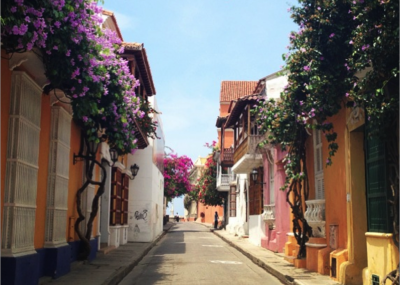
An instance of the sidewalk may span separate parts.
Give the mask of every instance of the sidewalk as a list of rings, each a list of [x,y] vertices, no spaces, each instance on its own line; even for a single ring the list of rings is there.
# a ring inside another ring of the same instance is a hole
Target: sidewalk
[[[164,227],[163,232],[152,242],[142,243],[136,242],[123,245],[105,255],[99,253],[95,259],[91,263],[77,262],[72,263],[70,273],[57,279],[45,278],[40,280],[39,285],[45,285],[49,284],[54,285],[117,285],[141,260],[174,225],[176,223],[168,222]],[[241,252],[255,263],[277,278],[283,283],[289,285],[340,285],[327,276],[323,275],[303,269],[296,268],[291,264],[285,261],[282,254],[275,253],[264,248],[254,245],[246,238],[235,237],[224,230],[213,230],[213,225],[196,222],[208,228],[217,236]]]
[[[42,285],[48,284],[55,285],[115,285],[119,283],[141,260],[160,239],[173,227],[174,223],[168,222],[164,227],[162,233],[152,242],[134,242],[125,244],[111,251],[107,254],[98,254],[95,260],[89,263],[84,263],[83,261],[71,263],[71,272],[57,279],[46,278],[42,278],[39,284]]]
[[[282,253],[275,253],[262,247],[254,245],[246,238],[238,237],[228,233],[226,230],[213,230],[211,225],[203,224],[204,226],[209,227],[212,232],[230,245],[238,250],[258,265],[277,278],[283,283],[289,285],[319,285],[323,284],[330,285],[340,285],[340,283],[333,281],[330,277],[306,270],[307,269],[296,268],[291,264],[284,260]]]

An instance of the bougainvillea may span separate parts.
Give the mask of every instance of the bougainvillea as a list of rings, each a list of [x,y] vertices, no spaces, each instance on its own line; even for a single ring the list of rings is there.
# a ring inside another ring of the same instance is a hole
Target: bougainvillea
[[[355,0],[349,1],[299,0],[300,6],[289,9],[295,22],[300,26],[299,32],[291,32],[289,51],[284,57],[286,64],[283,73],[288,76],[288,84],[281,95],[281,100],[268,100],[260,102],[256,110],[260,131],[268,134],[263,144],[277,144],[288,151],[285,159],[286,181],[282,189],[294,194],[293,202],[288,199],[295,216],[293,229],[300,247],[298,258],[305,258],[305,244],[311,232],[304,218],[304,210],[301,202],[307,199],[309,192],[305,143],[312,129],[321,129],[327,141],[329,150],[326,164],[331,165],[338,146],[336,142],[337,135],[330,118],[338,113],[346,104],[352,106],[356,104],[365,108],[370,124],[382,133],[393,133],[394,125],[398,125],[398,84],[398,52],[399,48],[398,1]],[[359,72],[368,71],[366,75]]]
[[[225,196],[223,192],[218,192],[216,182],[217,168],[217,164],[214,158],[215,153],[219,150],[214,140],[211,144],[207,143],[205,145],[206,147],[211,149],[212,153],[208,156],[202,173],[196,184],[196,190],[198,194],[198,200],[206,205],[211,206],[215,206],[222,205],[224,201]]]
[[[192,190],[191,184],[189,178],[190,169],[192,168],[193,164],[192,160],[188,157],[184,155],[180,156],[174,153],[170,153],[165,156],[164,161],[164,196],[169,199],[171,199],[191,192]]]
[[[147,136],[154,135],[155,125],[144,108],[149,108],[144,100],[135,94],[135,88],[140,84],[130,72],[127,61],[118,56],[123,52],[121,41],[114,32],[108,29],[101,29],[102,19],[102,10],[95,1],[85,0],[42,0],[25,2],[21,0],[2,1],[1,23],[2,27],[2,46],[12,57],[12,53],[34,52],[43,59],[46,77],[50,80],[44,91],[48,93],[56,89],[62,90],[69,99],[73,108],[74,119],[84,128],[90,140],[99,140],[97,133],[98,129],[105,129],[110,146],[117,149],[120,154],[128,153],[137,147],[136,143],[134,119],[139,122],[145,120],[148,126],[145,130]]]

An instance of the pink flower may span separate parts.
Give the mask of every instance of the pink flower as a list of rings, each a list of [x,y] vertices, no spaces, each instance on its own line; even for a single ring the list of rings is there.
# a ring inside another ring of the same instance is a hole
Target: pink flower
[[[83,116],[82,119],[85,123],[86,122],[88,121],[88,117],[87,116]]]

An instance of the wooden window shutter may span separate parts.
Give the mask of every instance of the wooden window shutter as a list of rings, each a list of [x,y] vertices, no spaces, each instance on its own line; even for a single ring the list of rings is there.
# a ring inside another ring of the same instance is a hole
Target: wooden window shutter
[[[110,225],[117,225],[121,223],[121,213],[122,179],[122,174],[120,169],[116,167],[113,167],[112,171],[111,188],[110,210]]]
[[[122,177],[122,183],[121,206],[121,225],[127,225],[128,223],[128,211],[129,191],[129,176],[125,174],[123,174]]]
[[[368,231],[371,232],[380,232],[385,233],[392,232],[392,217],[390,217],[388,202],[388,196],[390,192],[390,188],[388,184],[386,156],[385,146],[384,143],[377,138],[366,140],[366,177],[367,199]]]
[[[236,203],[237,205],[236,196],[236,186],[231,186],[230,189],[230,217],[236,217]]]
[[[259,172],[257,183],[254,183],[251,178],[250,180],[249,195],[249,214],[252,215],[257,215],[262,213],[263,205],[263,195],[262,191],[263,187],[262,180],[263,182],[263,177],[262,172],[263,174],[263,168],[259,168],[258,172]]]

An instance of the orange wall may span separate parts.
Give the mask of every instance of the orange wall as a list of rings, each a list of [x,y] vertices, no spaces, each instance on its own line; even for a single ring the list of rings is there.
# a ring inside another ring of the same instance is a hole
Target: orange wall
[[[230,104],[230,102],[223,104],[225,103],[220,102],[220,115],[218,116],[224,117],[222,116],[227,116],[229,114],[228,111]]]
[[[342,108],[338,114],[332,118],[328,119],[334,124],[334,129],[338,135],[336,141],[339,147],[338,151],[332,159],[332,165],[324,168],[325,199],[326,201],[326,236],[329,237],[329,224],[335,224],[339,225],[338,232],[338,244],[339,248],[347,248],[347,233],[346,188],[345,149],[346,114],[345,108]],[[323,156],[325,161],[328,156],[328,144],[325,138],[323,138]]]
[[[4,192],[5,182],[6,165],[7,157],[7,145],[8,135],[9,113],[10,103],[11,81],[11,72],[8,67],[8,60],[3,59],[3,57],[7,57],[7,55],[2,49],[1,54],[2,57],[1,62],[1,155],[1,202],[1,216],[3,213],[3,206],[5,191]],[[1,219],[1,227],[3,222],[3,219]]]
[[[322,143],[324,174],[325,198],[326,236],[329,243],[329,227],[331,224],[335,224],[339,225],[338,235],[338,246],[341,248],[346,248],[347,232],[346,203],[346,183],[345,160],[345,134],[346,118],[345,109],[342,109],[337,115],[327,120],[333,123],[334,129],[338,135],[336,141],[339,147],[338,151],[332,159],[332,166],[325,166],[329,151],[328,148],[328,143],[324,135],[322,135]],[[307,159],[307,168],[309,180],[310,190],[309,200],[315,200],[314,162],[313,139],[311,135],[306,143]]]
[[[36,207],[35,231],[34,244],[35,248],[41,248],[44,246],[45,236],[46,209],[47,191],[48,167],[49,158],[50,140],[51,117],[50,96],[42,95],[41,114],[41,123],[39,151],[39,166],[38,173]]]
[[[214,215],[217,210],[218,214],[218,215],[221,220],[223,217],[223,207],[221,206],[207,206],[200,202],[198,202],[198,219],[201,220],[200,212],[201,214],[202,212],[205,214],[204,223],[214,224]]]
[[[78,189],[82,186],[83,180],[83,162],[79,162],[74,165],[73,162],[73,155],[79,153],[80,141],[80,133],[81,129],[72,120],[71,127],[70,155],[69,164],[69,188],[68,199],[67,226],[72,227],[72,229],[67,230],[66,237],[68,242],[73,241],[78,239],[78,238],[73,229],[73,224],[78,217],[76,209],[76,193]],[[70,225],[70,218],[74,218],[74,219]]]

